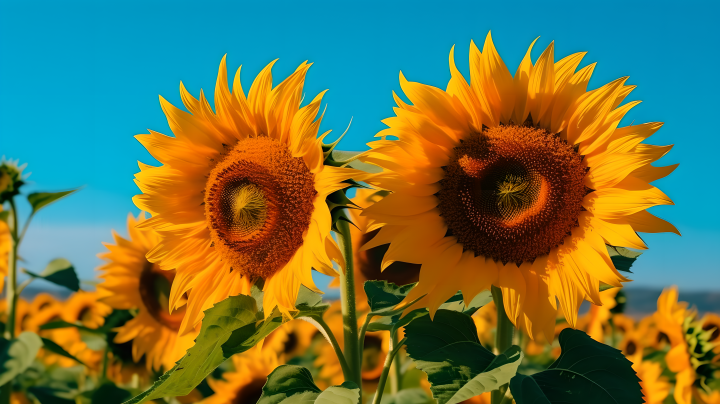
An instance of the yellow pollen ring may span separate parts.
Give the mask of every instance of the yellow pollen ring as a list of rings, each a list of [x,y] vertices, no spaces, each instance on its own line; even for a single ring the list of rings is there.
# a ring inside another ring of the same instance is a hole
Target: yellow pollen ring
[[[497,201],[498,207],[502,215],[507,218],[512,218],[524,207],[528,204],[530,198],[526,191],[529,185],[528,181],[516,175],[507,175],[503,181],[498,182],[497,195]]]
[[[233,227],[242,234],[248,235],[262,228],[265,223],[267,216],[267,204],[264,193],[260,187],[254,184],[250,183],[238,187],[235,191],[232,199]]]

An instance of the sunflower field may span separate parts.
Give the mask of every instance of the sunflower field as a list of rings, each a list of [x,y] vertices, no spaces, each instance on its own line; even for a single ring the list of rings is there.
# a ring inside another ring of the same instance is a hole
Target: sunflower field
[[[182,108],[159,98],[172,135],[151,131],[135,137],[160,165],[140,164],[134,179],[139,190],[132,202],[143,213],[127,215],[127,238],[108,229],[97,285],[82,288],[72,263],[60,257],[38,271],[22,268],[19,248],[36,212],[70,202],[77,190],[25,193],[26,169],[21,162],[3,159],[0,165],[0,278],[5,290],[1,306],[0,403],[81,404],[200,403],[211,404],[431,404],[595,404],[720,404],[720,317],[680,302],[677,287],[667,287],[658,299],[656,312],[643,317],[628,316],[624,284],[630,281],[632,267],[647,247],[638,233],[681,232],[646,209],[674,202],[651,183],[672,173],[677,165],[653,165],[672,148],[645,143],[663,124],[658,122],[619,125],[625,114],[640,102],[625,100],[635,88],[623,77],[592,90],[587,89],[595,64],[578,69],[585,52],[556,58],[552,42],[534,62],[531,57],[533,42],[513,74],[499,54],[489,33],[481,49],[471,41],[468,78],[455,65],[454,46],[449,55],[450,79],[445,89],[399,77],[402,92],[379,133],[359,152],[342,151],[321,130],[323,93],[306,95],[303,88],[310,63],[304,62],[285,78],[272,78],[273,61],[258,73],[248,90],[241,88],[240,69],[231,77],[223,57],[213,94],[192,95],[181,83]],[[43,292],[26,300],[22,290],[34,282],[51,282],[70,291],[67,300]],[[328,299],[313,281],[313,271],[332,277],[329,288],[339,291],[339,300]],[[33,210],[23,217],[16,207],[25,198]]]

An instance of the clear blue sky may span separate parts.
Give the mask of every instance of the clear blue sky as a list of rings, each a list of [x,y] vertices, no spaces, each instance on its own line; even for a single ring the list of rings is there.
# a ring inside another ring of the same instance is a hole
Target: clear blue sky
[[[340,147],[345,150],[361,150],[383,126],[380,120],[392,114],[391,90],[399,90],[398,73],[401,69],[409,79],[445,88],[449,76],[448,54],[453,43],[460,68],[466,72],[469,40],[482,43],[489,29],[505,62],[513,73],[531,41],[540,35],[534,58],[554,39],[557,59],[577,51],[588,51],[584,64],[599,62],[589,87],[595,88],[618,77],[630,75],[629,83],[639,85],[629,98],[643,100],[624,124],[663,120],[667,124],[651,139],[651,143],[677,145],[660,163],[681,165],[672,176],[657,183],[677,204],[652,211],[675,224],[684,237],[667,234],[643,236],[651,248],[640,260],[633,277],[637,286],[679,285],[682,290],[720,289],[720,227],[717,152],[720,148],[718,114],[720,109],[716,20],[719,10],[716,2],[552,2],[450,2],[261,2],[144,2],[0,1],[0,154],[28,163],[32,183],[27,190],[56,190],[85,185],[82,191],[39,214],[21,251],[28,268],[39,269],[51,258],[63,256],[74,262],[82,277],[92,279],[102,241],[109,241],[111,227],[124,231],[127,212],[137,212],[130,199],[138,191],[132,180],[139,161],[155,162],[133,136],[149,129],[171,134],[158,102],[159,93],[180,107],[179,80],[196,96],[201,88],[212,95],[219,62],[226,52],[232,73],[242,63],[245,89],[262,67],[277,57],[275,76],[282,79],[304,60],[313,61],[305,91],[309,97],[327,88],[327,112],[322,126],[340,135],[353,116],[353,125]]]

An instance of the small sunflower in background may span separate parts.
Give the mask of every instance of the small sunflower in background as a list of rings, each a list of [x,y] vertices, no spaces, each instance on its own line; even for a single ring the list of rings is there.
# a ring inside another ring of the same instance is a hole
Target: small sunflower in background
[[[642,389],[642,393],[646,404],[662,404],[669,394],[672,387],[666,376],[662,376],[662,367],[660,363],[652,361],[644,361],[639,357],[633,363],[633,368],[636,372]]]
[[[300,320],[294,320],[283,324],[274,331],[264,340],[262,350],[270,350],[280,355],[283,355],[284,360],[288,361],[295,357],[304,355],[312,344],[313,340],[319,333],[316,327],[308,322]]]
[[[5,278],[8,274],[9,256],[10,251],[12,247],[11,241],[11,237],[9,228],[5,220],[0,220],[0,290],[4,290],[4,286]],[[0,215],[3,211],[3,208],[0,204]]]
[[[130,214],[127,219],[129,239],[125,239],[114,232],[115,244],[105,243],[108,252],[98,255],[107,262],[99,268],[103,282],[98,285],[98,292],[100,299],[106,307],[118,310],[137,310],[137,315],[116,330],[114,342],[121,344],[132,341],[132,360],[138,363],[144,355],[147,369],[160,370],[161,367],[169,371],[193,344],[196,332],[177,336],[185,313],[185,306],[171,311],[169,301],[170,292],[175,276],[175,271],[161,270],[158,265],[150,262],[146,259],[146,254],[157,245],[159,238],[153,230],[139,227],[146,219],[142,212],[137,219]]]
[[[317,137],[322,116],[316,120],[324,92],[302,107],[304,78],[311,64],[303,63],[285,80],[273,88],[271,70],[274,62],[265,67],[256,78],[246,96],[241,86],[238,68],[231,93],[228,86],[225,57],[220,66],[215,93],[215,112],[211,109],[203,93],[196,99],[181,86],[182,101],[189,112],[182,111],[161,98],[161,104],[175,137],[170,137],[153,131],[136,137],[163,166],[155,167],[142,164],[135,180],[143,193],[134,198],[135,204],[153,216],[140,226],[155,229],[162,241],[147,254],[148,259],[166,269],[176,269],[176,278],[170,296],[171,307],[179,308],[187,295],[187,310],[180,332],[190,332],[201,320],[203,311],[229,296],[250,293],[250,287],[259,278],[264,279],[264,308],[268,316],[276,306],[287,318],[294,307],[301,284],[319,293],[312,279],[312,269],[336,276],[332,261],[342,262],[340,251],[330,235],[332,219],[325,197],[350,185],[345,180],[362,178],[360,171],[324,165],[329,153],[324,153],[322,140],[327,133]]]
[[[618,128],[621,118],[639,102],[622,103],[635,86],[626,85],[627,78],[618,79],[595,90],[586,91],[594,64],[576,71],[585,53],[575,53],[556,62],[552,43],[533,65],[530,56],[531,45],[513,77],[488,36],[482,52],[471,43],[469,83],[459,72],[450,53],[451,78],[446,90],[406,80],[401,73],[400,84],[411,105],[396,97],[395,116],[382,121],[390,127],[376,134],[383,139],[369,143],[371,149],[359,159],[384,169],[366,181],[390,194],[361,213],[382,227],[369,246],[389,244],[383,265],[398,261],[421,264],[419,282],[406,299],[406,303],[423,297],[409,309],[428,307],[432,316],[441,304],[459,290],[469,299],[494,285],[502,289],[504,308],[512,322],[533,338],[552,339],[557,309],[561,310],[569,324],[575,328],[580,304],[584,299],[600,306],[600,283],[619,288],[627,280],[612,264],[606,245],[645,249],[645,244],[636,232],[678,232],[675,227],[645,210],[653,206],[673,204],[671,199],[650,183],[671,173],[677,166],[657,167],[650,165],[667,153],[672,146],[655,146],[642,143],[663,125],[655,122]]]
[[[36,332],[39,336],[51,340],[59,345],[72,354],[77,354],[82,347],[81,345],[80,335],[76,330],[68,328],[53,329],[47,330],[40,330],[40,326],[50,323],[63,320],[63,308],[61,304],[49,304],[40,310],[31,314],[26,323],[27,327],[26,331]],[[69,367],[77,365],[77,362],[69,358],[55,354],[44,349],[37,355],[48,365],[57,364],[62,367]]]
[[[611,309],[617,305],[615,298],[621,288],[613,288],[600,292],[601,305],[597,305],[593,304],[586,315],[587,317],[586,333],[592,338],[598,342],[605,343],[605,336],[611,334],[611,329],[608,321],[611,316]]]
[[[199,402],[205,404],[250,403],[256,403],[262,394],[262,389],[265,384],[270,373],[278,366],[284,364],[272,350],[254,348],[241,354],[232,355],[231,361],[234,369],[223,373],[221,381],[211,378],[207,379],[209,385],[215,393]]]

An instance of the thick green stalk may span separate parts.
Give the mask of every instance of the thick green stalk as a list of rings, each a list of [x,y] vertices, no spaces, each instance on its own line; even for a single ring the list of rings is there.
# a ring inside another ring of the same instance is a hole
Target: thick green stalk
[[[339,246],[345,261],[345,271],[340,271],[341,307],[343,316],[344,344],[344,355],[350,370],[350,380],[356,383],[360,388],[362,396],[361,364],[361,348],[359,339],[355,292],[353,250],[349,224],[346,220],[337,220]]]
[[[380,404],[382,397],[393,360],[395,356],[399,351],[402,346],[405,343],[406,337],[397,344],[394,343],[394,338],[391,342],[390,349],[385,361],[382,373],[379,380],[376,394],[373,400],[373,404]]]
[[[3,337],[8,340],[15,338],[15,325],[17,294],[17,262],[19,238],[18,237],[18,215],[14,199],[11,198],[9,202],[11,208],[10,217],[12,221],[10,226],[11,240],[11,248],[9,253],[8,270],[8,280],[6,286],[6,293],[7,320]],[[0,391],[0,403],[9,404],[10,402],[13,380],[3,385]]]
[[[495,346],[497,355],[504,352],[512,346],[514,326],[508,317],[505,311],[501,289],[494,286],[492,286],[492,293],[494,302],[496,306],[497,314],[496,342]],[[507,383],[496,390],[492,391],[491,396],[491,404],[501,404],[508,388]]]

